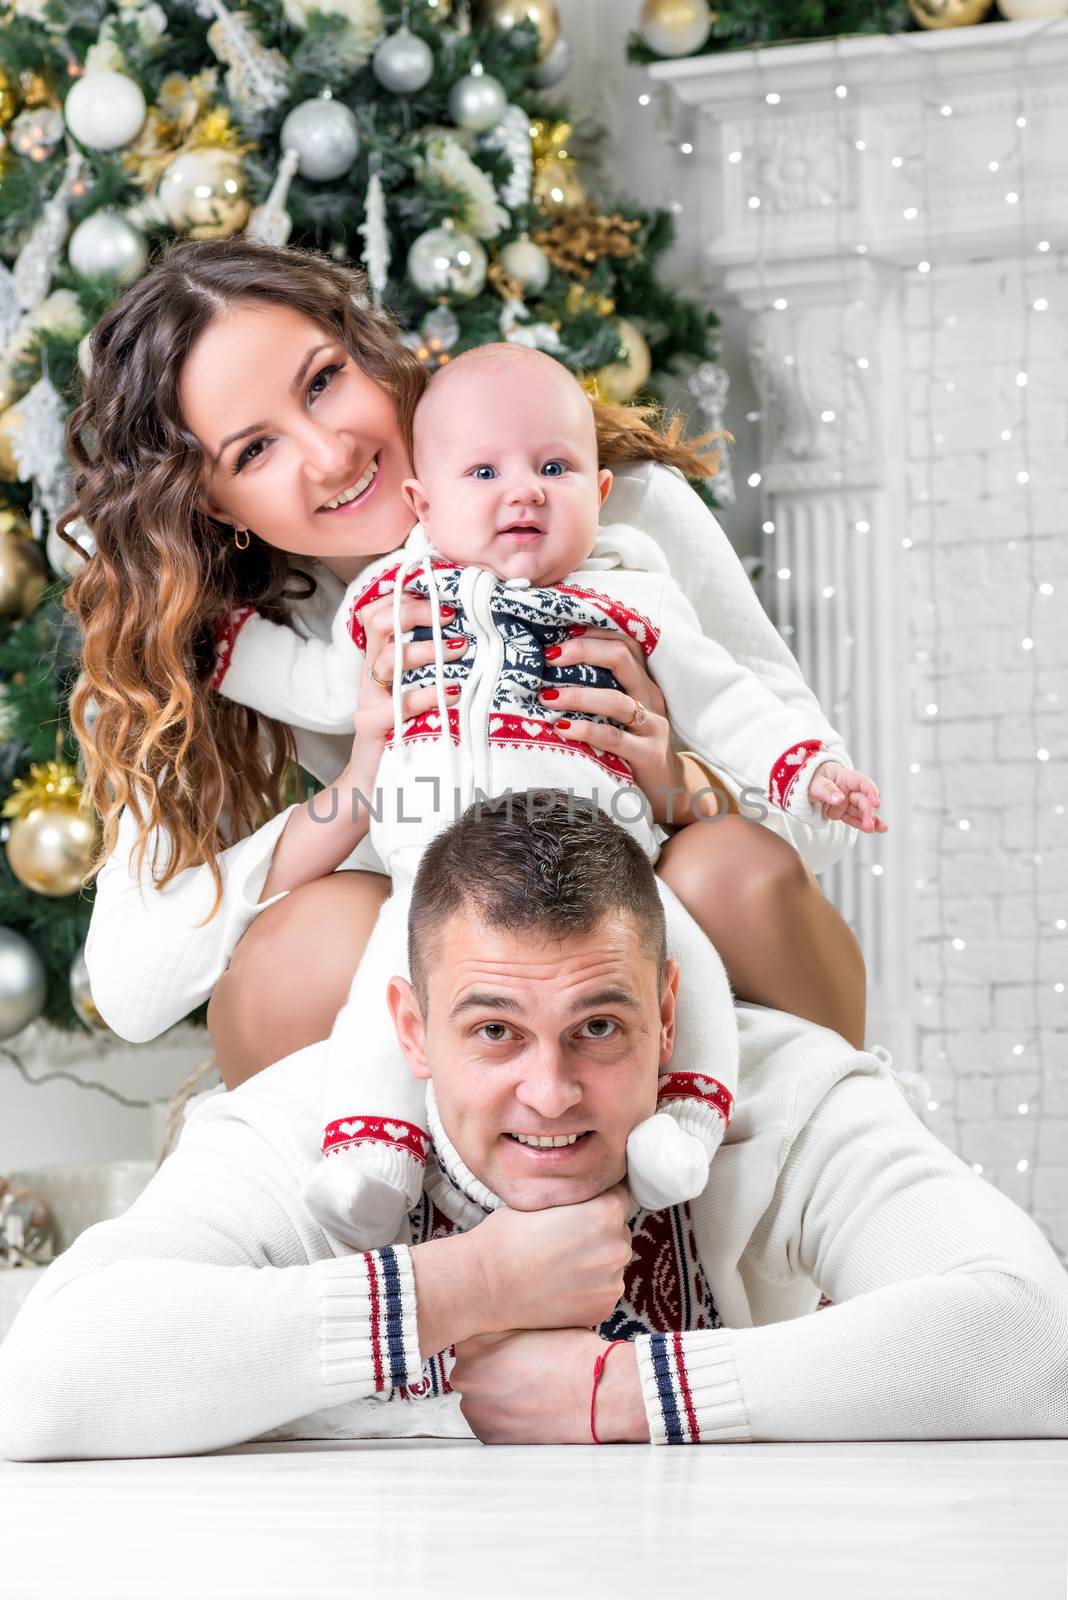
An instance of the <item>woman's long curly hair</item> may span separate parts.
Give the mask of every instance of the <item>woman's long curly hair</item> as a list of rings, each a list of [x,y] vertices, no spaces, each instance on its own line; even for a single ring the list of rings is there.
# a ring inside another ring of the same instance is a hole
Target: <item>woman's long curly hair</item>
[[[218,853],[280,811],[295,746],[290,728],[213,692],[216,624],[234,605],[249,604],[275,621],[289,621],[291,602],[310,596],[315,583],[281,551],[257,539],[238,551],[230,527],[208,515],[201,504],[206,481],[204,450],[183,419],[178,387],[186,358],[209,323],[234,302],[270,302],[303,313],[343,343],[362,370],[394,398],[402,435],[410,447],[412,417],[428,376],[415,354],[400,343],[392,320],[371,306],[361,270],[308,250],[272,247],[239,237],[222,241],[184,241],[167,251],[94,327],[82,399],[67,420],[67,451],[76,468],[74,499],[59,522],[81,516],[93,532],[97,548],[70,584],[64,602],[81,627],[83,671],[71,700],[71,720],[86,762],[86,792],[103,820],[98,868],[114,849],[121,811],[129,806],[139,826],[133,869],[141,875],[152,830],[159,830],[150,872],[160,888],[189,866],[207,864],[215,884],[214,916],[223,895]],[[677,467],[692,478],[714,471],[714,459],[681,437],[678,422],[663,433],[653,412],[595,402],[601,465],[648,459]]]

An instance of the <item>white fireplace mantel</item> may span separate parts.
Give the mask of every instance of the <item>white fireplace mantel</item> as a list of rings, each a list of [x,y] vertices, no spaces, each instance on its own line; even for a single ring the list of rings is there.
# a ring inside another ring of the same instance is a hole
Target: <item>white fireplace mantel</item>
[[[1049,293],[1053,311],[1030,334],[1033,445],[1056,440],[1064,376],[1055,347],[1064,310],[1056,287],[1027,289],[1035,274],[1062,273],[1068,220],[1068,18],[770,47],[657,63],[648,72],[672,96],[680,161],[690,161],[696,195],[679,225],[702,266],[709,301],[721,309],[733,302],[746,316],[749,358],[760,399],[760,461],[766,560],[764,601],[857,763],[879,780],[890,834],[862,840],[823,882],[861,938],[871,978],[869,1038],[889,1044],[904,1067],[911,1064],[933,1011],[916,1016],[923,965],[915,884],[948,850],[945,794],[954,791],[948,765],[939,797],[920,788],[933,765],[924,705],[942,697],[921,684],[916,650],[935,610],[922,586],[952,570],[958,593],[971,577],[967,540],[1021,514],[1018,468],[999,431],[1018,408],[1015,385],[1029,298]],[[963,540],[926,570],[914,546]],[[983,597],[968,591],[959,625],[978,622]],[[969,729],[956,727],[940,750],[968,749]],[[1010,720],[981,737],[1008,750]],[[974,522],[960,515],[975,494]],[[936,453],[963,452],[936,467]]]

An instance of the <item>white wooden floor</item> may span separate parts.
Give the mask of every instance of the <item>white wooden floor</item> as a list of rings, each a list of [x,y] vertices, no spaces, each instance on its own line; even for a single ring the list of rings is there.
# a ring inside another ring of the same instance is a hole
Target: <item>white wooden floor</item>
[[[166,1600],[193,1597],[263,1600],[365,1595],[376,1600],[476,1600],[532,1596],[673,1600],[685,1594],[697,1600],[807,1600],[808,1596],[906,1600],[1065,1600],[1068,1569],[1068,1441],[653,1447],[487,1448],[463,1441],[393,1440],[260,1444],[193,1458],[28,1465],[0,1462],[0,1593],[4,1600]]]

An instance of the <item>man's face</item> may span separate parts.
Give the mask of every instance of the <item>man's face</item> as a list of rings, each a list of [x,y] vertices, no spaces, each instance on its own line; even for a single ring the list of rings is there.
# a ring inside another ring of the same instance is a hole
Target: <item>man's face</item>
[[[589,932],[560,941],[527,931],[486,928],[472,911],[455,913],[438,936],[425,1021],[409,983],[393,977],[387,994],[400,1043],[413,1073],[432,1079],[442,1125],[469,1169],[512,1209],[531,1210],[586,1201],[625,1176],[627,1137],[634,1126],[655,1111],[658,1072],[673,1052],[677,967],[669,961],[662,993],[658,989],[656,964],[629,913],[610,912]],[[579,1136],[573,1143],[541,1149],[520,1142],[516,1136]]]

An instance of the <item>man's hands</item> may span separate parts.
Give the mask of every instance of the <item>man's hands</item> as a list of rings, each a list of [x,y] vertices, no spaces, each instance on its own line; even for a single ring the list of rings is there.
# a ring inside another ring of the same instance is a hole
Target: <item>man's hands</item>
[[[596,1333],[576,1328],[475,1337],[460,1345],[448,1382],[461,1395],[461,1410],[473,1432],[485,1444],[591,1444],[590,1405],[595,1361],[608,1347]],[[596,1400],[597,1436],[602,1442],[648,1440],[649,1436],[633,1345],[613,1351],[604,1369]]]
[[[885,833],[889,826],[875,814],[880,804],[879,791],[873,780],[863,773],[834,760],[820,763],[809,785],[808,796],[811,802],[819,808],[824,820],[841,820],[865,833]]]
[[[485,1289],[484,1332],[497,1333],[520,1329],[593,1327],[613,1312],[623,1292],[625,1269],[634,1250],[627,1220],[633,1204],[623,1183],[583,1203],[524,1213],[501,1208],[469,1235],[481,1266]]]

